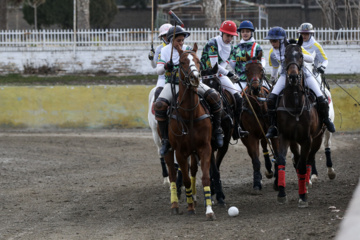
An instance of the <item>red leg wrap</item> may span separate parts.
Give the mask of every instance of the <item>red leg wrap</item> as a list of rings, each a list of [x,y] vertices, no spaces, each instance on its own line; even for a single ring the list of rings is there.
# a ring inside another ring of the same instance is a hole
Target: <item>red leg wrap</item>
[[[278,186],[286,187],[285,174],[285,166],[283,165],[279,165],[278,168]]]
[[[298,174],[298,180],[299,190],[299,194],[305,194],[307,190],[306,189],[306,182],[307,174]]]
[[[306,165],[306,171],[307,169],[306,174],[306,183],[309,183],[310,178],[311,174],[312,167],[310,166],[312,165]]]

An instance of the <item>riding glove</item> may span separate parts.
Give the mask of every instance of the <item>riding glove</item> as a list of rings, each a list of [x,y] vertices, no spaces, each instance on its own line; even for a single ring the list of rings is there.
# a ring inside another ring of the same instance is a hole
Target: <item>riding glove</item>
[[[174,66],[172,61],[167,61],[169,62],[165,63],[164,68],[169,71],[172,71]]]
[[[229,72],[226,76],[230,78],[233,82],[237,82],[239,79],[239,77],[235,74],[229,71]]]
[[[155,53],[154,49],[151,49],[148,56],[149,60],[153,60],[154,59],[154,55]]]
[[[321,66],[317,68],[317,71],[322,74],[324,74],[325,67],[323,66]]]

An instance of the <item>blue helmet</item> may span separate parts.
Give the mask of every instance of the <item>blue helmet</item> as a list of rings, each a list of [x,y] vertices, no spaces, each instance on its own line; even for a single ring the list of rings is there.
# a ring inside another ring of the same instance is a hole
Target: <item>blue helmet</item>
[[[242,31],[240,30],[243,29],[249,29],[254,32],[255,30],[253,25],[251,21],[247,20],[243,21],[242,21],[237,29],[238,32]]]
[[[275,27],[271,28],[268,32],[268,36],[263,39],[270,40],[281,40],[286,38],[286,34],[285,30],[281,27]]]

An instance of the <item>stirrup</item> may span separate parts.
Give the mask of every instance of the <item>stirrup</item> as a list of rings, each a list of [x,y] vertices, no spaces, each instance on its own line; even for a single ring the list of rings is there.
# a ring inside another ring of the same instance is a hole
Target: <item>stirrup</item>
[[[171,146],[169,140],[167,139],[162,139],[161,142],[162,145],[160,149],[160,153],[161,157],[164,157],[167,153],[169,150]]]
[[[328,131],[332,133],[334,133],[336,131],[334,123],[328,118],[329,119],[326,119],[323,121],[326,126]]]
[[[267,138],[276,138],[278,135],[278,130],[276,126],[270,126],[266,135],[264,136]]]

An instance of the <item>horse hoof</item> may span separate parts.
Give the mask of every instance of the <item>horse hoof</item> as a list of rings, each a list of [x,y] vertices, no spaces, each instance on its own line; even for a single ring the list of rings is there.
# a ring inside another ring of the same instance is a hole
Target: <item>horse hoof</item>
[[[328,168],[328,172],[327,170],[328,174],[328,176],[330,180],[331,180],[335,179],[336,175],[335,170],[334,172],[334,168]]]
[[[188,212],[188,215],[195,215],[196,213],[195,209],[191,210],[188,210],[187,214]]]
[[[171,210],[171,214],[174,215],[179,215],[179,208],[172,208]]]
[[[312,174],[310,180],[313,182],[317,182],[318,180],[318,176],[316,174]]]
[[[211,221],[215,220],[216,219],[215,214],[216,213],[210,213],[206,214],[206,220]]]
[[[169,177],[164,177],[163,182],[164,185],[170,186],[170,184]]]
[[[277,197],[278,204],[284,204],[288,203],[287,196],[283,197]]]
[[[299,199],[298,203],[298,207],[301,208],[307,208],[308,206],[308,202],[306,201],[301,200],[303,199]]]
[[[269,179],[271,179],[274,175],[273,171],[270,171],[270,172],[266,170],[265,172],[265,176]]]
[[[278,185],[274,183],[273,185],[273,189],[276,191],[279,191],[279,189]]]
[[[262,188],[258,186],[254,186],[253,189],[252,194],[255,195],[261,195],[262,194],[261,189]]]
[[[312,188],[312,184],[313,185],[311,180],[310,178],[308,183],[306,183],[307,189],[310,188]]]
[[[223,198],[219,198],[217,201],[217,205],[221,207],[225,207],[226,205],[226,204]]]

